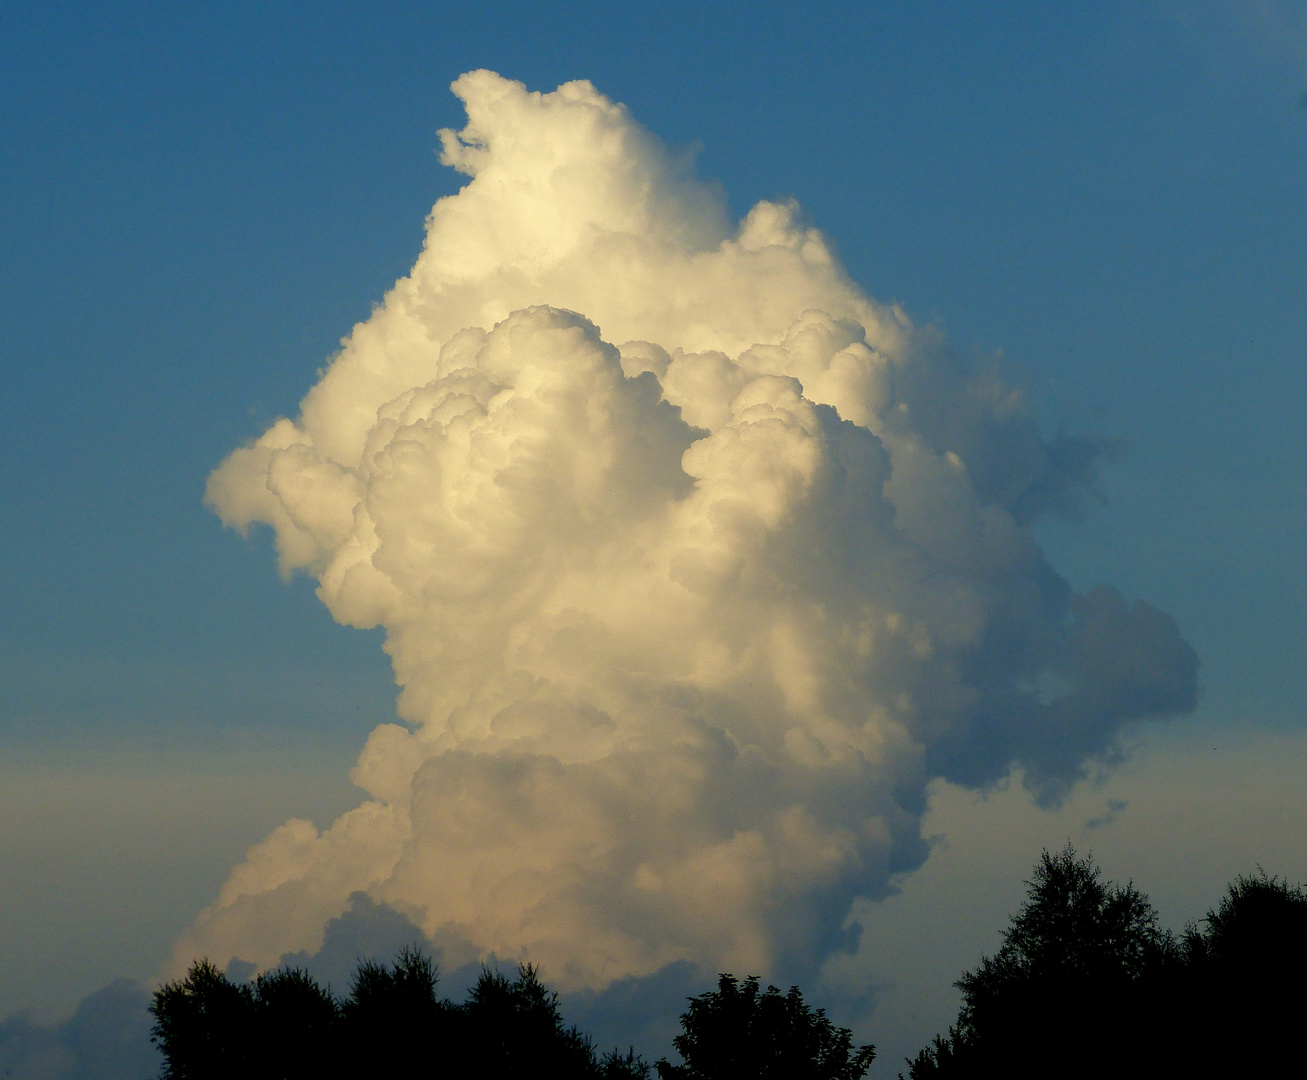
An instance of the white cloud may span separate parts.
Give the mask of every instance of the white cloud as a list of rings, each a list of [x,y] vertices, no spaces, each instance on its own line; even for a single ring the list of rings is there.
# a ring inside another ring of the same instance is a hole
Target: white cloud
[[[760,203],[733,229],[718,192],[584,81],[540,95],[483,70],[454,83],[470,117],[462,133],[443,132],[444,161],[472,177],[460,193],[436,203],[418,264],[354,332],[292,420],[231,455],[209,480],[208,501],[230,527],[272,526],[284,572],[308,571],[337,621],[385,628],[404,723],[375,730],[353,775],[370,799],[325,830],[292,820],[255,848],[174,952],[178,968],[198,954],[264,963],[321,945],[323,928],[358,891],[411,917],[455,962],[482,954],[533,959],[563,988],[598,987],[684,959],[752,972],[817,964],[835,945],[852,901],[885,893],[891,873],[921,862],[924,790],[934,776],[986,785],[1018,763],[1041,798],[1055,800],[1130,721],[1192,708],[1197,661],[1166,615],[1105,588],[1077,598],[1045,561],[1030,531],[1040,514],[1073,502],[1096,456],[1091,441],[1044,441],[1020,392],[997,375],[960,366],[934,333],[862,294],[794,205]]]

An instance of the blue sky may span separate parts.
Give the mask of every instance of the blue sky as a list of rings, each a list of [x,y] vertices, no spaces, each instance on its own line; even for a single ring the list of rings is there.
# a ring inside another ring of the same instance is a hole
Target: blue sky
[[[447,87],[462,71],[485,66],[540,90],[585,77],[671,145],[699,145],[698,171],[721,182],[737,216],[759,199],[795,195],[867,291],[943,328],[956,348],[980,362],[997,351],[1027,372],[1045,424],[1120,441],[1084,519],[1042,527],[1049,559],[1080,589],[1104,580],[1171,613],[1203,661],[1201,707],[1140,752],[1162,772],[1209,745],[1232,760],[1230,777],[1256,777],[1256,746],[1291,755],[1304,743],[1304,576],[1307,362],[1307,8],[1298,2],[1240,4],[832,4],[815,13],[780,5],[541,6],[329,5],[6,4],[0,10],[0,298],[6,355],[0,411],[0,496],[6,508],[0,593],[0,839],[20,873],[5,875],[0,911],[30,932],[0,948],[0,1013],[27,1005],[56,1014],[118,974],[147,978],[246,848],[291,814],[325,820],[356,801],[345,775],[370,729],[393,717],[394,688],[378,634],[336,627],[304,580],[279,584],[267,536],[233,537],[201,503],[205,477],[231,449],[295,407],[341,339],[414,263],[429,207],[463,180],[437,163],[437,128],[462,126],[462,108]],[[1038,855],[1018,829],[1004,857],[1020,870]],[[1284,849],[1275,839],[1229,872]],[[1144,864],[1116,870],[1150,888]],[[1303,865],[1267,865],[1297,879]]]

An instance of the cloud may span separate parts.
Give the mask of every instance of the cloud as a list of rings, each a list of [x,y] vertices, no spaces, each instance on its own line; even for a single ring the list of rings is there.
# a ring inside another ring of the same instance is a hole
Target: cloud
[[[1039,799],[1056,803],[1091,761],[1111,760],[1125,725],[1193,708],[1198,661],[1168,615],[1105,587],[1079,597],[1045,560],[1031,529],[1044,514],[1074,512],[1104,447],[1090,439],[1045,439],[1017,382],[959,362],[936,332],[865,296],[793,203],[761,202],[734,226],[719,192],[586,81],[541,94],[482,70],[455,81],[469,124],[442,134],[443,161],[471,177],[462,191],[435,204],[417,265],[349,337],[300,409],[228,458],[210,477],[206,500],[230,528],[272,527],[283,573],[309,572],[334,619],[361,628],[383,626],[398,685],[400,720],[373,731],[351,776],[369,798],[325,830],[293,819],[255,847],[175,949],[174,972],[200,954],[270,966],[286,953],[318,951],[326,927],[360,893],[411,918],[454,965],[488,955],[534,960],[567,992],[595,990],[686,962],[751,972],[808,970],[853,941],[844,921],[854,899],[884,896],[891,876],[925,859],[920,823],[931,778],[989,786],[1018,764]]]
[[[491,955],[454,967],[416,924],[386,904],[376,902],[362,892],[351,896],[346,911],[326,924],[322,946],[316,953],[300,952],[282,956],[276,966],[305,969],[322,985],[329,985],[339,997],[348,994],[359,960],[369,959],[390,963],[403,946],[416,945],[433,956],[438,968],[438,993],[455,1003],[464,1001],[486,966],[514,978],[517,964]],[[567,1024],[575,1024],[603,1050],[633,1046],[649,1060],[670,1054],[687,999],[714,987],[716,974],[683,960],[648,976],[620,978],[600,990],[582,988],[561,996],[560,1002]],[[228,967],[227,976],[241,982],[253,974],[250,966],[238,961]]]
[[[1128,800],[1122,799],[1108,799],[1104,811],[1099,815],[1084,821],[1084,828],[1088,830],[1093,829],[1101,829],[1114,823],[1121,812],[1125,810],[1128,805]]]
[[[415,945],[430,950],[425,935],[411,920],[386,905],[375,901],[365,893],[359,892],[350,896],[345,911],[328,922],[323,930],[321,947],[311,954],[304,950],[282,956],[276,966],[306,970],[320,983],[342,997],[348,994],[359,961],[367,959],[390,963],[404,946]],[[442,971],[442,983],[447,982],[447,972]],[[442,992],[449,994],[449,986],[442,985]],[[251,971],[239,973],[249,978]],[[228,969],[229,978],[236,974]]]
[[[51,1025],[40,1024],[21,1012],[0,1021],[0,1075],[28,1080],[119,1080],[158,1074],[163,1058],[149,1041],[152,1019],[148,1011],[150,996],[148,989],[128,979],[118,979],[85,998],[69,1020]]]

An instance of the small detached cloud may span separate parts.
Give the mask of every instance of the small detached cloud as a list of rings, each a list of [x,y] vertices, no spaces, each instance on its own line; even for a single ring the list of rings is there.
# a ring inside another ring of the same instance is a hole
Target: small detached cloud
[[[932,778],[985,788],[1019,765],[1038,798],[1053,803],[1093,764],[1112,761],[1127,726],[1194,708],[1198,660],[1167,614],[1106,587],[1077,595],[1040,550],[1033,529],[1045,515],[1074,513],[1107,446],[1091,439],[1045,438],[1019,382],[960,362],[937,332],[864,295],[795,203],[764,201],[733,223],[720,192],[586,81],[541,94],[484,70],[453,83],[469,114],[463,130],[441,132],[444,162],[470,177],[462,191],[435,204],[416,266],[352,332],[300,409],[225,460],[209,479],[207,502],[230,528],[271,527],[283,572],[311,574],[332,617],[356,628],[383,627],[399,688],[399,721],[374,730],[352,775],[367,799],[325,829],[292,819],[254,847],[175,949],[173,975],[198,955],[270,967],[289,954],[316,954],[362,896],[412,921],[454,967],[489,956],[536,962],[565,993],[596,992],[695,964],[714,970],[804,973],[852,943],[846,919],[855,900],[886,895],[892,875],[920,865],[929,850],[919,828]]]
[[[1109,799],[1102,814],[1085,821],[1085,829],[1098,829],[1113,823],[1119,815],[1128,806],[1128,801],[1123,799]]]

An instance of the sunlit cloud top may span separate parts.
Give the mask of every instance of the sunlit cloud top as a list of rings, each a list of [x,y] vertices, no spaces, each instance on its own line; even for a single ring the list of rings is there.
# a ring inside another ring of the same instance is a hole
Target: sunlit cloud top
[[[1110,757],[1126,724],[1193,709],[1198,661],[1166,614],[1105,587],[1078,596],[1045,560],[1031,530],[1043,514],[1071,509],[1092,478],[1099,447],[1092,439],[1045,439],[1018,384],[958,362],[938,333],[863,294],[795,204],[763,202],[732,224],[721,192],[586,81],[541,94],[482,70],[453,83],[469,114],[462,132],[441,131],[443,162],[471,177],[460,192],[435,204],[416,266],[353,333],[291,418],[235,452],[210,477],[207,500],[229,527],[271,526],[284,573],[309,572],[338,622],[384,629],[398,684],[400,720],[374,730],[352,776],[368,799],[325,830],[293,819],[255,847],[175,951],[178,966],[200,954],[265,964],[320,944],[323,928],[359,891],[408,915],[455,960],[494,954],[537,961],[564,987],[599,986],[683,959],[756,972],[814,964],[838,946],[851,902],[885,893],[891,873],[919,864],[925,787],[934,776],[988,785],[1019,764],[1039,799],[1054,800],[1094,761]]]

